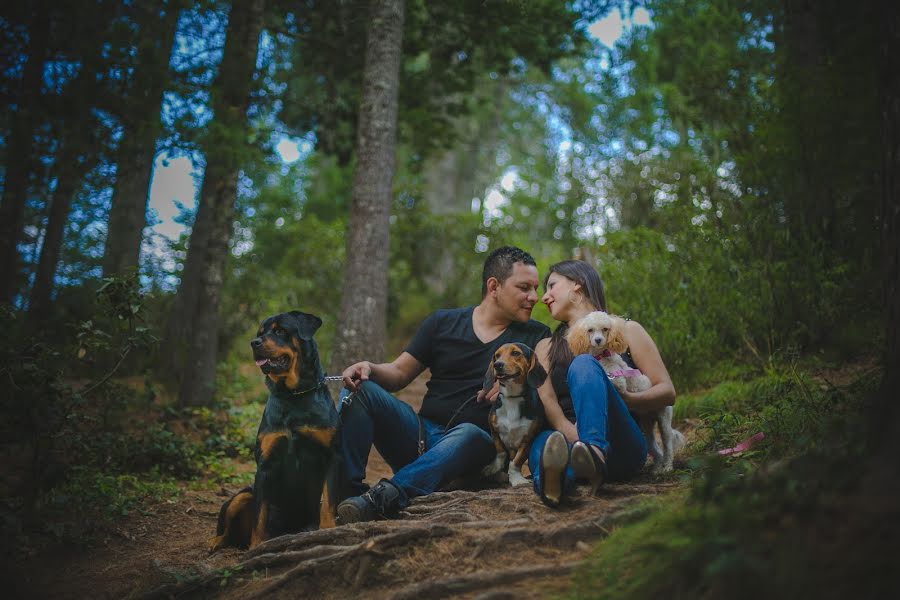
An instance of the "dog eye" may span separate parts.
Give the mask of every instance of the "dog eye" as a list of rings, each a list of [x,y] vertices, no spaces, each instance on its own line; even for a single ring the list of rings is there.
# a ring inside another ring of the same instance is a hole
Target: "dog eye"
[[[593,333],[594,331],[594,329],[592,328],[590,328],[586,331],[589,333]]]
[[[609,328],[607,327],[605,327],[601,330],[604,332],[610,331],[609,330]]]
[[[511,354],[512,356],[517,357],[522,356],[522,353],[519,351],[513,351]]]

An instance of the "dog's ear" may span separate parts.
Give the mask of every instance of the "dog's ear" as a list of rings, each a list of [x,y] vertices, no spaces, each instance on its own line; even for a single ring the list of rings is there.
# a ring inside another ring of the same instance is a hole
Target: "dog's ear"
[[[295,321],[298,337],[305,339],[311,339],[322,324],[322,320],[317,316],[299,311],[292,311],[289,313]]]
[[[496,378],[493,366],[493,356],[486,371],[482,389],[486,392],[489,392],[494,385],[496,380]]]
[[[610,315],[611,325],[607,341],[607,348],[612,352],[620,354],[626,351],[628,347],[625,337],[625,333],[626,321],[620,317]]]
[[[566,340],[573,356],[575,356],[588,353],[590,346],[589,340],[585,329],[581,327],[580,328],[576,322],[575,326],[569,328],[568,332],[566,334]]]
[[[537,359],[536,355],[532,352],[530,360],[530,366],[526,380],[529,385],[535,389],[541,386],[547,378],[547,373],[543,367]]]

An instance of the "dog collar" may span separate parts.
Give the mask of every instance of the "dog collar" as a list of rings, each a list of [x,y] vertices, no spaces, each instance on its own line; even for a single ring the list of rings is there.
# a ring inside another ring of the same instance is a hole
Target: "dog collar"
[[[322,379],[314,386],[305,390],[299,391],[292,391],[291,394],[295,396],[300,396],[316,390],[324,386],[325,384],[325,379]]]
[[[608,349],[604,349],[599,353],[593,356],[597,359],[605,358],[609,358],[612,356],[612,352]]]

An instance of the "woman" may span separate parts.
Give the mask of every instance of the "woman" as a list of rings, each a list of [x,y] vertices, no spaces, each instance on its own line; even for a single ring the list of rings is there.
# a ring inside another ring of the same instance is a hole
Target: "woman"
[[[605,480],[626,480],[638,473],[645,463],[648,449],[642,432],[629,411],[636,413],[656,411],[675,402],[675,390],[656,345],[641,325],[634,321],[628,321],[625,334],[629,349],[623,357],[650,378],[652,386],[641,392],[619,394],[597,361],[590,355],[572,356],[565,338],[568,324],[593,311],[606,309],[603,285],[597,272],[587,262],[568,260],[552,265],[544,282],[545,293],[542,299],[554,319],[561,322],[552,336],[539,342],[535,350],[538,359],[549,375],[539,391],[550,428],[537,435],[532,446],[529,459],[535,490],[548,506],[558,506],[566,489],[577,479],[589,480],[594,493]]]

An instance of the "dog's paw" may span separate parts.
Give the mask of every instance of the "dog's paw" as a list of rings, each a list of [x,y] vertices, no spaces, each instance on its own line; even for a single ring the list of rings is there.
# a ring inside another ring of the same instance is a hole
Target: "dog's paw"
[[[509,482],[512,487],[517,487],[530,484],[529,482],[520,472],[511,470],[508,474],[509,478]]]
[[[663,475],[669,473],[673,470],[673,465],[671,460],[667,461],[661,459],[658,461],[654,460],[651,469],[651,473],[654,475]]]
[[[502,455],[498,455],[492,462],[482,469],[481,475],[485,477],[492,477],[499,473],[503,470],[505,459]]]
[[[219,535],[209,539],[207,545],[207,549],[209,554],[213,554],[226,546],[226,541],[224,535]]]
[[[687,441],[683,433],[678,430],[674,429],[672,430],[673,436],[673,453],[677,453],[686,447]]]

